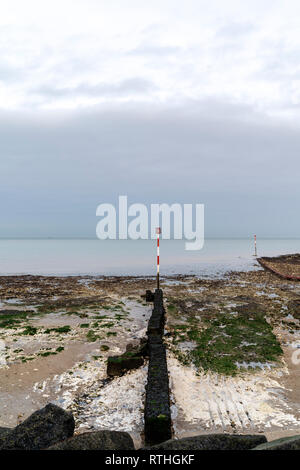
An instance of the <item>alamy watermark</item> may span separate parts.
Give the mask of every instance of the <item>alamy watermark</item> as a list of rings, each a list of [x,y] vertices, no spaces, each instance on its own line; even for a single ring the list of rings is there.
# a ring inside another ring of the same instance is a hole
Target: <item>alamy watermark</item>
[[[161,228],[162,239],[188,240],[185,244],[185,250],[201,250],[204,244],[204,204],[184,204],[174,203],[170,205],[165,203],[159,204],[150,204],[150,211],[145,204],[139,203],[135,203],[128,206],[128,200],[127,196],[121,195],[118,201],[118,211],[113,204],[107,203],[99,204],[96,211],[96,216],[101,217],[97,224],[96,231],[97,237],[102,240],[111,239],[118,240],[130,239],[134,240],[141,239],[156,239],[156,228],[160,226]]]

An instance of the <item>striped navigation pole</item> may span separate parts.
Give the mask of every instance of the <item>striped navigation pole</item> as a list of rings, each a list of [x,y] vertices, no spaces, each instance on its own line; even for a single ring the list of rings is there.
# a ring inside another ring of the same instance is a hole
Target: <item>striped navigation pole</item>
[[[254,240],[255,252],[254,256],[257,257],[257,248],[256,235],[254,235]]]
[[[160,226],[156,228],[157,240],[157,289],[159,289],[159,236],[161,232]]]

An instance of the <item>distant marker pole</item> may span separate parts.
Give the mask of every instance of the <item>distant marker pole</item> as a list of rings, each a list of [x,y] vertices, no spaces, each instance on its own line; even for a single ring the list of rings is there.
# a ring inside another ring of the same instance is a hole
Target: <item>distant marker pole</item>
[[[157,289],[159,289],[159,257],[160,253],[159,252],[159,236],[161,232],[160,226],[156,228],[157,240]]]
[[[257,248],[256,235],[254,235],[254,239],[255,253],[255,257],[257,257]]]

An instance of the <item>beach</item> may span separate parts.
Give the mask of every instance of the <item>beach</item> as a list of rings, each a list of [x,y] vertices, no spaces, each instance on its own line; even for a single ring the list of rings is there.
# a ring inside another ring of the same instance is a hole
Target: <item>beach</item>
[[[293,359],[300,344],[300,315],[296,304],[300,294],[300,283],[281,279],[256,265],[252,271],[233,271],[218,277],[202,278],[196,275],[162,276],[161,282],[166,310],[166,319],[164,339],[167,349],[173,432],[176,438],[198,434],[221,432],[245,434],[264,433],[268,439],[300,433],[300,378],[299,367]],[[147,289],[155,289],[155,278],[151,276],[58,276],[14,275],[0,277],[0,426],[12,427],[21,422],[34,411],[52,402],[74,413],[77,434],[89,430],[107,429],[123,430],[130,433],[137,448],[143,444],[143,419],[147,363],[118,377],[107,377],[107,357],[124,353],[129,344],[136,345],[144,338],[151,313],[151,305],[142,297]],[[204,346],[207,353],[205,358],[200,353]]]

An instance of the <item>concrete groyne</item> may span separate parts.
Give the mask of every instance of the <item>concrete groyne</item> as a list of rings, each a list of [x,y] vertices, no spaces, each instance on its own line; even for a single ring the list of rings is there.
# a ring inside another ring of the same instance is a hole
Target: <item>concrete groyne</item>
[[[145,444],[156,444],[170,439],[172,435],[171,426],[171,419],[169,389],[169,383],[166,354],[166,348],[163,342],[163,337],[165,318],[165,311],[163,303],[163,294],[161,289],[156,289],[153,298],[154,307],[148,324],[147,337],[147,346],[149,358],[148,375],[146,389],[146,394],[144,418],[145,422]]]

